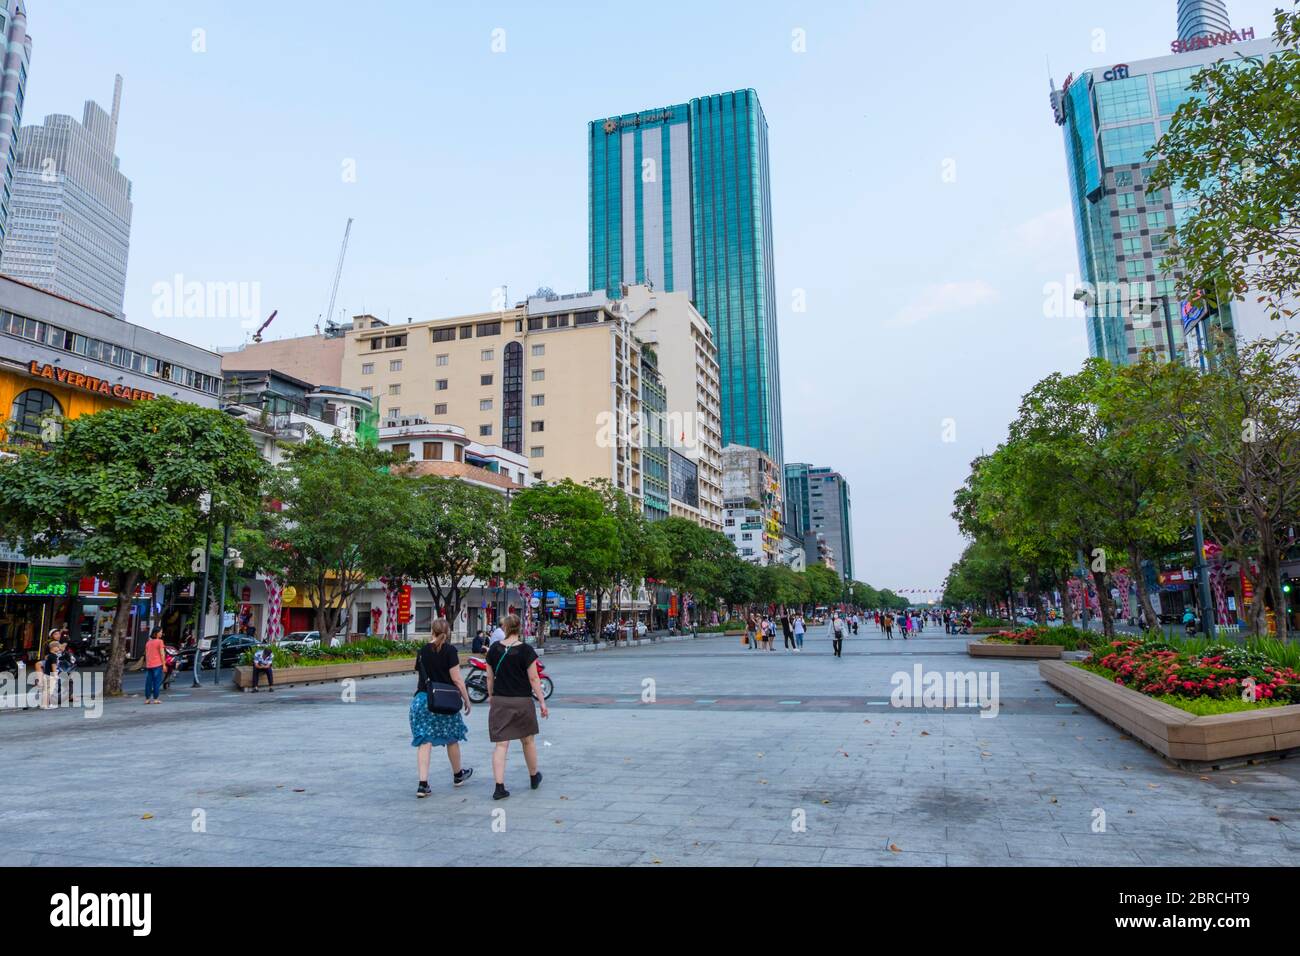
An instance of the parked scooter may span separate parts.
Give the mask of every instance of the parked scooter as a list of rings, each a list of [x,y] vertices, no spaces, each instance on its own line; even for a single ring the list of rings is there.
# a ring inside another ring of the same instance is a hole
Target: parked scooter
[[[471,656],[467,662],[470,670],[465,680],[468,696],[473,703],[481,703],[487,699],[488,695],[486,675],[487,665],[485,661]],[[544,699],[549,699],[553,692],[553,682],[545,672],[544,664],[538,659],[537,664],[539,680],[542,688]]]

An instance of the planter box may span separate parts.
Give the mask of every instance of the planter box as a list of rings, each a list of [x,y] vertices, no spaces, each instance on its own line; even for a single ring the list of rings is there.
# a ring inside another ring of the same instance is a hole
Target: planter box
[[[970,634],[981,635],[996,634],[1005,631],[1013,630],[1016,626],[1009,622],[1007,624],[998,626],[972,626],[970,630]]]
[[[1196,716],[1065,662],[1045,661],[1039,664],[1040,675],[1052,686],[1086,706],[1097,715],[1138,738],[1164,756],[1190,769],[1238,764],[1251,760],[1283,757],[1300,748],[1300,704],[1227,714]]]
[[[307,667],[275,668],[275,686],[334,682],[342,680],[386,676],[404,673],[414,673],[415,657],[363,662],[353,662]],[[237,688],[246,691],[252,689],[254,668],[250,665],[239,665],[234,668],[234,683]]]
[[[973,657],[1016,659],[1061,659],[1065,647],[1059,645],[1029,645],[976,642],[968,642],[968,654]]]

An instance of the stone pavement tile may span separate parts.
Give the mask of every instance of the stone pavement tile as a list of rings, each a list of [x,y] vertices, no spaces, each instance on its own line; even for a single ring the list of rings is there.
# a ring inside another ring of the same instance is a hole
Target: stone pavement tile
[[[1080,865],[1076,859],[1065,856],[1019,857],[999,856],[994,853],[962,850],[946,854],[946,865],[952,867],[987,867],[991,866],[1022,867],[1059,867]]]
[[[840,848],[828,848],[822,858],[822,863],[846,863],[859,866],[946,866],[946,854],[941,852],[907,851],[894,852],[884,848],[876,850]]]
[[[738,858],[746,858],[753,857],[760,860],[813,863],[820,861],[827,851],[825,847],[784,845],[770,843],[764,844],[737,842],[714,842],[705,847],[703,856],[728,856]]]
[[[630,865],[638,861],[643,854],[633,851],[602,849],[570,849],[555,847],[538,847],[517,857],[520,862],[530,866],[623,866]],[[490,859],[482,862],[495,862]]]

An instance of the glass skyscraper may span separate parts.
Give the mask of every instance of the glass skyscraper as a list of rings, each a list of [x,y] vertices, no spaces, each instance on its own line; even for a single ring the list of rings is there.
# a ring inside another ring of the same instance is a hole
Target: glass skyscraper
[[[1146,185],[1157,162],[1146,154],[1168,130],[1177,107],[1194,95],[1188,88],[1192,76],[1207,64],[1231,55],[1266,56],[1277,50],[1269,39],[1254,39],[1254,30],[1230,31],[1222,0],[1184,0],[1179,5],[1179,40],[1172,44],[1173,55],[1096,68],[1071,77],[1051,97],[1056,122],[1063,128],[1081,274],[1086,292],[1087,334],[1091,354],[1117,364],[1132,364],[1147,350],[1167,357],[1171,337],[1179,360],[1190,361],[1198,347],[1194,335],[1185,341],[1175,275],[1162,267],[1171,229],[1195,214],[1193,199],[1177,190],[1154,191]],[[1230,341],[1236,336],[1235,315],[1243,304],[1224,301],[1218,314],[1209,319],[1210,328]],[[1156,303],[1156,311],[1149,316],[1131,307],[1139,303]],[[1170,321],[1166,328],[1162,298],[1168,304]]]
[[[3,78],[0,78],[0,245],[7,234],[15,171],[18,164],[18,137],[32,52],[32,41],[27,32],[27,18],[23,0],[0,0],[0,41],[3,45]]]
[[[757,448],[782,464],[783,450],[767,131],[767,123],[754,90],[744,90],[692,99],[689,103],[601,119],[589,123],[589,271],[591,288],[618,298],[622,285],[646,283],[667,291],[686,291],[712,328],[721,366],[722,441]]]
[[[66,115],[49,115],[41,126],[24,126],[20,132],[12,207],[0,272],[122,317],[123,313],[132,213],[131,182],[122,172],[115,152],[122,91],[122,76],[116,76],[111,114],[93,101],[86,101],[81,123]]]

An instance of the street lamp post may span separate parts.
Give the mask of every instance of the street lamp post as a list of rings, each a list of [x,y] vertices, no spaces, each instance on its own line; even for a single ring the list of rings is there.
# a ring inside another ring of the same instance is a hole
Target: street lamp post
[[[1194,508],[1194,539],[1198,602],[1202,610],[1202,632],[1213,640],[1216,632],[1215,610],[1213,606],[1204,551],[1204,537],[1202,513],[1198,503]],[[1178,360],[1175,348],[1169,299],[1168,295],[1159,295],[1148,301],[1134,306],[1135,312],[1149,316],[1155,312],[1155,301],[1161,302],[1170,359],[1171,363]],[[1204,370],[1204,355],[1202,350],[1201,365]]]
[[[224,527],[221,560],[220,584],[218,592],[219,615],[213,685],[217,686],[220,682],[221,666],[222,661],[221,657],[224,633],[224,626],[227,568],[230,546],[230,535],[231,531],[229,521],[225,521]]]
[[[200,512],[208,517],[206,536],[202,560],[203,576],[200,601],[197,605],[197,621],[195,633],[195,651],[193,663],[192,688],[200,688],[199,671],[202,652],[203,633],[205,629],[209,578],[209,571],[212,533],[211,496],[208,492],[200,496]]]

